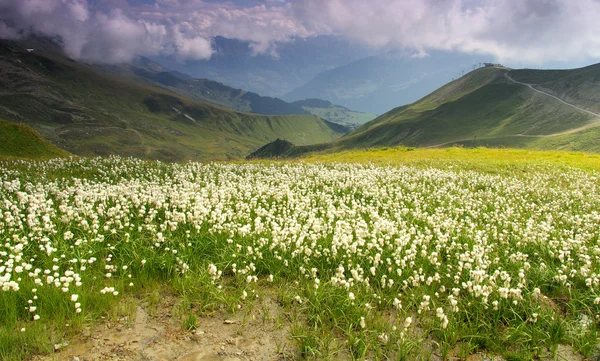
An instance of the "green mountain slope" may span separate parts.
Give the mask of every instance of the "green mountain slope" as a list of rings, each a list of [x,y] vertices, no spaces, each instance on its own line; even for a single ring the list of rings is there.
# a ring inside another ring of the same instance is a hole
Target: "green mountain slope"
[[[56,146],[81,155],[99,155],[116,154],[174,161],[224,159],[240,157],[268,142],[278,138],[285,138],[297,144],[307,144],[331,141],[342,134],[314,115],[284,116],[264,116],[227,110],[207,103],[199,102],[163,89],[144,84],[121,75],[100,70],[95,66],[76,62],[63,56],[55,45],[45,39],[29,39],[23,42],[0,41],[0,116],[6,119],[28,124]],[[30,54],[24,48],[35,48]]]
[[[27,125],[14,123],[3,120],[0,120],[0,151],[0,157],[35,159],[46,159],[66,156],[70,153],[56,147],[46,140],[37,132]]]
[[[186,79],[180,75],[173,72],[164,70],[158,71],[147,70],[147,68],[139,68],[134,65],[130,69],[132,73],[139,77],[149,80],[151,85],[157,85],[197,100],[210,102],[243,112],[251,112],[259,114],[278,115],[305,114],[311,114],[301,107],[286,102],[278,98],[267,97],[233,88],[218,82],[207,79],[194,79],[190,78]]]
[[[600,63],[582,68],[569,70],[530,70],[528,69],[511,71],[510,75],[512,79],[525,83],[535,84],[535,88],[554,95],[568,102],[600,114]]]
[[[195,79],[185,74],[170,70],[158,63],[144,57],[138,57],[131,65],[111,66],[104,66],[108,70],[131,76],[144,81],[151,85],[158,86],[200,101],[205,101],[240,111],[259,114],[274,115],[312,114],[328,121],[346,126],[343,132],[346,133],[357,126],[375,118],[376,115],[358,112],[318,99],[310,99],[289,103],[279,99],[237,89],[209,79]]]
[[[600,65],[594,65],[586,68],[561,71],[517,70],[490,67],[477,69],[454,81],[412,104],[397,108],[377,118],[334,142],[286,150],[287,154],[297,154],[317,150],[338,150],[379,146],[395,146],[436,147],[457,145],[470,146],[510,147],[538,149],[560,149],[599,152],[600,126],[600,114],[596,113],[598,105],[593,102],[600,97]]]
[[[345,107],[333,104],[331,102],[324,100],[312,98],[291,103],[292,104],[300,107],[307,112],[318,116],[331,122],[345,125],[354,128],[376,118],[376,114],[369,114],[351,110]]]

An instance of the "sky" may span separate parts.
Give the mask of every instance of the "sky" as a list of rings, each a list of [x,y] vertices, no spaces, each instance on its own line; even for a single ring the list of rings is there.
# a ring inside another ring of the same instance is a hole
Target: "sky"
[[[15,39],[33,33],[62,37],[65,50],[71,57],[109,63],[128,62],[136,56],[171,56],[181,61],[207,59],[215,53],[210,39],[220,36],[248,41],[254,53],[277,56],[277,46],[296,38],[307,38],[322,35],[333,35],[378,50],[407,50],[425,57],[432,51],[439,50],[485,55],[498,62],[540,68],[550,64],[588,64],[600,62],[600,0],[236,0],[228,1],[206,0],[0,0],[0,38]]]

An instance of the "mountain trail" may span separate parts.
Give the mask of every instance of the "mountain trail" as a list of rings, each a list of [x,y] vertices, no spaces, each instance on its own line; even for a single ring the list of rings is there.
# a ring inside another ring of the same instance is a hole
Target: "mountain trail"
[[[507,79],[517,84],[520,84],[526,86],[532,90],[539,93],[552,98],[568,106],[591,115],[597,118],[590,123],[580,127],[561,132],[543,135],[532,135],[522,134],[506,135],[506,137],[520,137],[541,138],[545,138],[558,136],[571,134],[583,131],[592,128],[600,126],[600,114],[588,110],[567,102],[551,94],[538,89],[534,87],[535,84],[526,83],[515,80],[508,75],[508,71],[503,74]],[[423,147],[426,148],[436,148],[455,143],[473,140],[470,138],[465,138]]]
[[[505,72],[504,75],[506,78],[515,83],[527,86],[528,87],[532,90],[536,92],[540,93],[553,98],[568,106],[569,106],[583,112],[587,113],[596,117],[600,118],[600,114],[596,113],[567,102],[558,97],[551,94],[538,89],[533,86],[534,84],[525,83],[517,81],[512,78],[508,75],[508,72]]]

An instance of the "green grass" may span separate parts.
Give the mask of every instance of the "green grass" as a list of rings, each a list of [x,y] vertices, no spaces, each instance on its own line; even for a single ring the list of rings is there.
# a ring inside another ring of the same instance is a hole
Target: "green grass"
[[[531,165],[550,165],[565,168],[577,168],[588,171],[600,171],[600,154],[580,152],[554,151],[545,151],[518,149],[487,148],[483,147],[473,148],[453,147],[440,149],[434,148],[427,149],[404,147],[385,147],[379,148],[350,150],[334,153],[311,154],[300,159],[306,162],[333,162],[366,163],[380,165],[404,165],[424,167],[440,167],[444,168],[455,167],[458,163],[460,168],[494,173],[501,172],[513,172],[517,170],[526,171]]]
[[[68,156],[69,153],[56,147],[41,137],[39,133],[35,131],[28,126],[23,124],[17,124],[2,120],[0,120],[0,157],[5,158],[45,159]]]

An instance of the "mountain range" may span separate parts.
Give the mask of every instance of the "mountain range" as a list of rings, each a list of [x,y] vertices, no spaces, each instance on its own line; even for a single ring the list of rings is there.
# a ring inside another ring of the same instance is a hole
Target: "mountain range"
[[[410,103],[466,72],[482,61],[487,61],[484,56],[458,54],[454,52],[434,51],[422,53],[395,51],[379,52],[364,46],[353,45],[337,37],[329,36],[321,36],[304,39],[296,39],[279,45],[271,54],[256,54],[249,42],[221,37],[213,38],[214,55],[209,59],[183,62],[171,58],[161,57],[151,59],[170,68],[197,78],[207,78],[235,88],[239,88],[265,96],[278,97],[288,102],[298,101],[313,98],[323,99],[350,109],[371,114],[381,114],[400,105]]]
[[[510,69],[497,64],[480,67],[444,85],[414,102],[394,108],[370,121],[372,114],[355,112],[326,100],[314,98],[291,102],[230,87],[210,79],[197,79],[146,58],[139,58],[131,64],[101,65],[75,61],[65,56],[55,40],[36,36],[20,41],[0,40],[0,118],[10,121],[2,124],[4,135],[14,144],[30,142],[34,148],[56,154],[65,151],[84,156],[114,154],[172,161],[230,159],[243,157],[256,150],[250,157],[289,157],[316,151],[329,152],[357,148],[397,146],[424,147],[466,146],[509,147],[533,149],[558,149],[600,152],[600,64],[569,70]],[[0,147],[0,154],[14,156]],[[382,60],[372,57],[373,65]]]
[[[130,64],[123,64],[116,66],[102,66],[103,69],[123,75],[133,76],[136,80],[144,79],[149,85],[161,87],[197,100],[218,104],[228,108],[244,112],[250,112],[258,114],[273,115],[314,114],[327,121],[349,127],[345,132],[376,117],[375,115],[358,112],[317,99],[321,107],[307,107],[302,105],[303,101],[292,104],[277,98],[265,96],[228,86],[222,83],[207,79],[196,79],[186,74],[171,70],[156,62],[144,57],[138,57]]]
[[[182,62],[178,59],[167,57],[153,57],[155,61],[177,71],[188,74],[196,78],[205,78],[220,82],[236,88],[240,88],[252,92],[271,97],[280,96],[309,81],[317,74],[349,63],[376,53],[368,47],[356,45],[335,36],[321,36],[305,38],[295,38],[280,44],[269,53],[257,53],[250,42],[218,36],[212,40],[214,53],[209,59]]]
[[[80,155],[102,155],[115,154],[173,161],[226,159],[241,157],[265,143],[278,138],[286,138],[300,144],[329,141],[342,135],[345,130],[338,125],[326,122],[314,115],[260,115],[232,110],[154,86],[146,79],[121,69],[101,67],[76,61],[65,56],[54,40],[40,37],[32,37],[21,41],[0,40],[0,118],[30,126],[53,144],[72,153]]]

